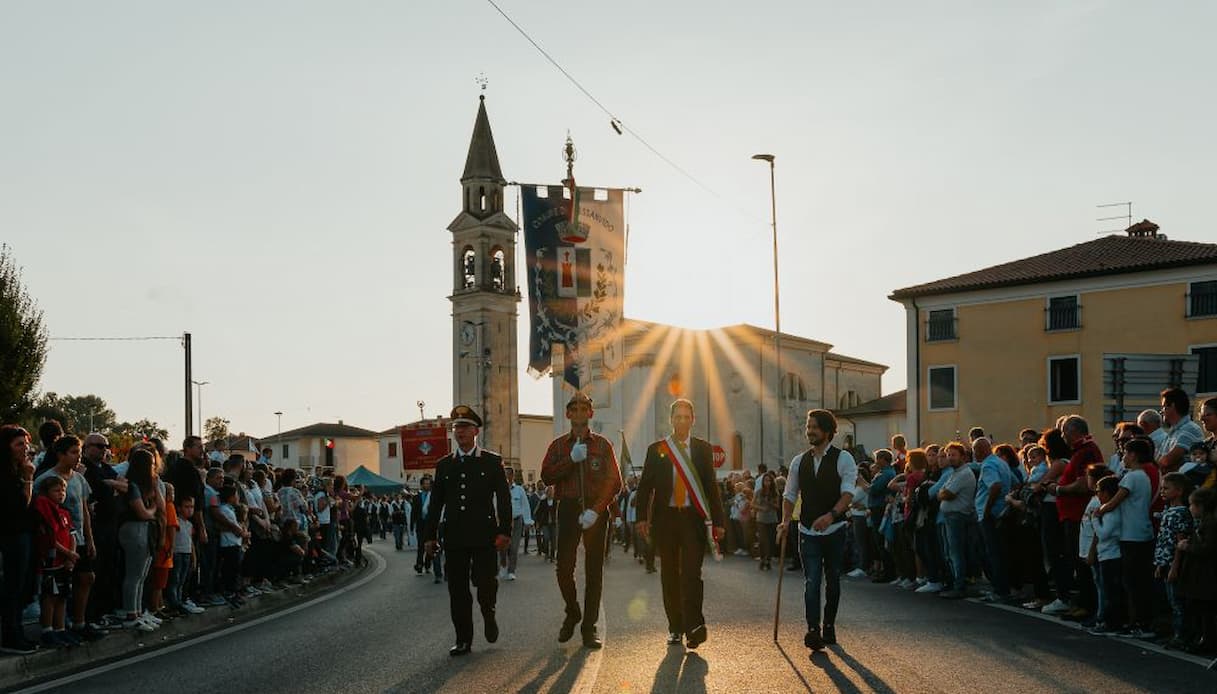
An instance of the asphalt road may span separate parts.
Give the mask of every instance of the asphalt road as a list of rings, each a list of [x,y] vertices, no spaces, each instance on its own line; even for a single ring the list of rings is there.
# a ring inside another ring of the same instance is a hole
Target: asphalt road
[[[803,647],[802,584],[798,574],[785,574],[779,646],[771,641],[777,571],[760,573],[752,560],[732,557],[705,567],[709,640],[694,653],[667,645],[658,574],[648,575],[616,546],[606,573],[602,652],[586,652],[575,639],[563,646],[555,641],[562,614],[551,565],[534,555],[521,557],[518,581],[501,583],[499,597],[500,641],[489,645],[479,635],[471,655],[453,660],[446,652],[453,639],[448,613],[446,586],[413,573],[413,552],[395,553],[391,543],[375,543],[381,570],[333,597],[288,613],[98,672],[52,683],[43,691],[82,692],[172,691],[176,694],[222,690],[258,692],[605,692],[774,692],[821,691],[878,692],[1217,692],[1217,673],[1119,639],[1096,637],[1047,621],[969,602],[951,602],[863,582],[845,580],[837,646],[811,658]]]

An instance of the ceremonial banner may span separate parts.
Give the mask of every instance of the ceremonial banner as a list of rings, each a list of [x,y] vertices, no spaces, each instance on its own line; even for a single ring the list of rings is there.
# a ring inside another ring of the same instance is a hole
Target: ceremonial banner
[[[623,190],[521,185],[531,326],[529,373],[538,378],[549,372],[552,364],[552,344],[562,344],[565,349],[564,380],[578,390],[590,381],[588,370],[591,357],[596,354],[615,365],[619,362],[623,300],[624,254]]]
[[[443,426],[411,427],[404,426],[399,429],[401,441],[401,449],[403,465],[403,470],[418,470],[435,468],[437,461],[449,452],[449,440],[447,428]]]

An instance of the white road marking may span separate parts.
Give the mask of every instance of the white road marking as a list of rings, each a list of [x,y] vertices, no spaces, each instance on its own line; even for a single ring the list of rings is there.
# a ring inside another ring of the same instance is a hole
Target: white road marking
[[[1146,640],[1136,639],[1110,634],[1106,637],[1132,646],[1187,662],[1203,666],[1210,666],[1210,659],[1185,653],[1180,651],[1169,650]],[[1054,616],[1044,614],[1040,612],[997,603],[987,603],[975,598],[968,598],[968,602],[994,608],[1059,625],[1079,631],[1087,632],[1079,623],[1059,619]]]
[[[594,690],[602,663],[602,648],[591,652],[586,660],[578,678],[573,685],[571,690],[572,694],[591,694]],[[598,621],[601,626],[601,639],[607,641],[607,621],[602,598],[599,614]]]
[[[338,597],[359,588],[378,577],[387,567],[386,561],[380,554],[366,547],[363,552],[370,554],[376,559],[377,565],[372,573],[346,586],[295,606],[257,618],[252,621],[224,628],[150,651],[24,689],[18,691],[25,693],[43,692],[165,655],[241,631],[297,612]]]

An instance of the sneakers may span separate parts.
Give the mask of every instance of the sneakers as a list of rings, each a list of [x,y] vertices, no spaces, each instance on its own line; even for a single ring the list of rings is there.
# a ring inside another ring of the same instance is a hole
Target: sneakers
[[[1098,622],[1087,631],[1092,635],[1103,636],[1117,633],[1116,629],[1109,627],[1104,622]]]
[[[1069,605],[1058,598],[1052,602],[1046,605],[1041,609],[1041,613],[1051,615],[1058,615],[1066,613],[1071,609]]]
[[[867,576],[866,572],[860,568],[856,568],[845,575],[850,578],[863,578]]]
[[[162,625],[164,620],[149,612],[142,613],[140,618],[150,623],[154,626],[158,627]]]
[[[123,621],[123,628],[135,630],[143,632],[153,632],[157,628],[150,623],[139,618],[136,618]]]
[[[900,589],[909,589],[917,585],[915,581],[905,578],[907,579],[901,579],[893,584]]]
[[[1153,639],[1156,635],[1154,632],[1146,630],[1140,627],[1132,627],[1119,634],[1122,636],[1135,639]]]
[[[748,552],[742,548],[738,548],[734,553],[735,556],[748,556]]]
[[[204,608],[199,607],[190,600],[187,600],[182,603],[181,608],[185,612],[194,615],[201,614],[205,612]]]
[[[224,598],[217,594],[213,594],[203,598],[202,603],[204,606],[215,607],[223,606],[229,603]]]
[[[109,634],[106,630],[100,629],[91,624],[86,624],[85,626],[73,629],[73,634],[78,640],[90,642],[99,640]]]
[[[927,582],[915,590],[914,593],[937,593],[942,591],[946,587],[942,584],[937,582]]]
[[[39,640],[40,645],[44,648],[53,649],[66,648],[72,645],[62,638],[58,632],[51,630],[47,630],[42,633]]]
[[[508,574],[507,572],[506,580],[511,581],[515,581],[516,579],[516,574],[514,573],[509,572]]]

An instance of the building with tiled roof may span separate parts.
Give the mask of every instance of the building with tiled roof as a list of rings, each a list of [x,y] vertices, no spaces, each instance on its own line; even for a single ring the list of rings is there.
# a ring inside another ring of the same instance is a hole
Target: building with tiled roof
[[[909,388],[906,403],[910,443],[949,440],[977,425],[1001,439],[1013,439],[1023,427],[1044,428],[1062,414],[1082,413],[1096,430],[1133,417],[1142,409],[1158,406],[1157,392],[1171,384],[1181,386],[1191,395],[1217,395],[1217,244],[1167,239],[1153,222],[1146,220],[1129,227],[1124,235],[1113,235],[958,275],[894,290],[889,297],[905,306]]]
[[[378,440],[379,434],[375,431],[349,425],[340,420],[336,423],[320,422],[263,438],[259,442],[260,447],[269,447],[272,451],[272,463],[280,466],[295,468],[309,474],[344,475],[354,471],[360,464],[374,470],[379,469]]]

